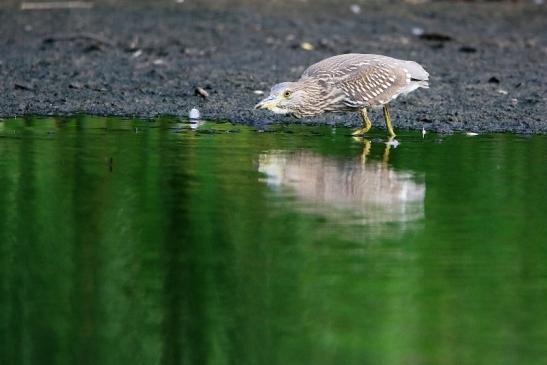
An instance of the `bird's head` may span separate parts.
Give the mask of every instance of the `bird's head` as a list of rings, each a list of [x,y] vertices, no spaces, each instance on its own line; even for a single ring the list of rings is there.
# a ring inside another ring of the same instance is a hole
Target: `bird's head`
[[[284,82],[275,85],[271,88],[270,95],[258,103],[255,107],[255,109],[266,109],[278,114],[292,114],[298,117],[302,114],[301,111],[306,104],[307,96],[307,91],[303,84],[299,82]]]

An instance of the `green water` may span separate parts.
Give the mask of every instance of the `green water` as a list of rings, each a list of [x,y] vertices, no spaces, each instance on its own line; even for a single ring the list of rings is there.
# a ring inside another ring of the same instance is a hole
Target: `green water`
[[[0,364],[496,364],[547,364],[547,136],[480,135],[475,137],[401,133],[397,148],[386,148],[382,131],[373,132],[369,144],[349,138],[347,129],[278,126],[265,131],[227,124],[205,123],[196,130],[173,120],[140,121],[82,117],[70,119],[20,119],[0,121]]]

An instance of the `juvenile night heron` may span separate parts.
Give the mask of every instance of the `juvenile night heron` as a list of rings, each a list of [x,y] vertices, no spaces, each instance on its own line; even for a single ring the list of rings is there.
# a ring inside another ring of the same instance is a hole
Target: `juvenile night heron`
[[[387,104],[402,94],[406,94],[421,87],[428,88],[428,74],[422,66],[415,62],[402,60],[380,55],[366,54],[344,54],[325,59],[307,68],[297,82],[285,82],[274,85],[271,90],[270,95],[254,107],[258,109],[268,109],[277,114],[291,114],[299,118],[317,115],[327,112],[359,111],[362,121],[362,128],[355,131],[352,135],[364,135],[371,127],[371,122],[367,114],[367,109],[371,108],[382,107],[387,130],[390,136],[395,136],[392,125]]]

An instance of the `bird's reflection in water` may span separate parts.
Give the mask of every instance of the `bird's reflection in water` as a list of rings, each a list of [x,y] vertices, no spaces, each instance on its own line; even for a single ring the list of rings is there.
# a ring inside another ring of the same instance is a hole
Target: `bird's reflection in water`
[[[259,159],[259,171],[265,175],[264,182],[277,189],[281,189],[296,197],[299,209],[321,214],[329,218],[335,219],[335,223],[367,224],[371,225],[398,222],[402,223],[420,220],[424,215],[425,184],[418,182],[413,172],[393,169],[388,163],[390,152],[398,143],[394,140],[386,141],[381,161],[375,160],[368,156],[371,149],[371,141],[363,140],[363,154],[355,159],[336,159],[305,150],[295,152],[273,151],[262,154]]]

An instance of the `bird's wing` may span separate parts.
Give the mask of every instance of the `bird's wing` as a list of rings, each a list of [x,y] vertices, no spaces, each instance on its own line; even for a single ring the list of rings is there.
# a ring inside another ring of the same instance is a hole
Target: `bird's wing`
[[[313,78],[336,79],[347,75],[349,71],[354,71],[363,65],[374,59],[383,56],[363,54],[343,54],[324,59],[308,67],[302,74],[301,79]]]
[[[387,103],[398,95],[401,89],[411,81],[411,74],[404,68],[398,67],[378,59],[369,61],[346,74],[335,82],[336,87],[342,90],[347,95],[343,102],[348,106],[353,107],[373,106]]]
[[[310,66],[303,72],[301,79],[313,77],[318,77],[335,78],[342,77],[355,70],[375,62],[382,62],[393,65],[396,65],[405,69],[410,73],[412,78],[418,80],[427,81],[429,75],[425,69],[419,64],[413,61],[401,60],[386,56],[373,54],[345,54],[329,57]]]

